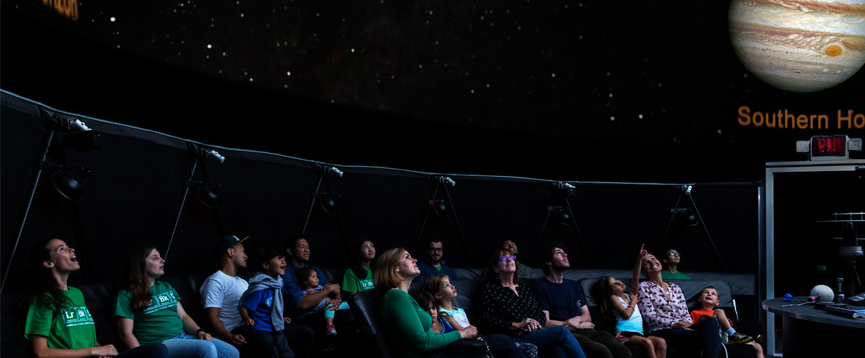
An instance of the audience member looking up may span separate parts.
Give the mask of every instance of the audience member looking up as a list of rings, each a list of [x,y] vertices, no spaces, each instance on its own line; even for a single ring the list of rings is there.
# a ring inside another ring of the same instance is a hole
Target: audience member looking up
[[[420,275],[415,278],[413,282],[419,283],[428,278],[441,273],[447,275],[451,280],[455,281],[459,279],[455,271],[451,268],[447,266],[445,260],[443,260],[443,245],[440,239],[431,236],[426,242],[426,256],[424,261],[418,262],[418,266],[421,271]]]
[[[424,280],[420,290],[431,297],[435,305],[439,315],[443,317],[455,330],[461,330],[471,326],[467,315],[464,309],[456,306],[454,302],[458,294],[456,288],[450,281],[447,275],[440,274]],[[516,358],[523,358],[525,351],[534,352],[537,356],[537,347],[532,344],[526,343],[517,344],[511,340],[509,336],[498,334],[490,334],[484,336],[494,357],[503,358],[509,357]],[[425,306],[418,300],[422,308]]]
[[[396,357],[414,358],[419,357],[443,357],[447,354],[441,350],[446,345],[464,338],[473,338],[478,335],[477,328],[472,326],[442,334],[431,331],[432,317],[425,309],[420,307],[416,301],[408,292],[412,280],[421,273],[416,261],[404,248],[394,248],[385,252],[378,258],[375,273],[375,288],[385,293],[381,307],[381,320],[384,332],[393,353]]]
[[[171,356],[194,355],[205,358],[239,358],[239,352],[234,346],[210,335],[199,326],[185,311],[180,301],[181,297],[170,284],[155,280],[164,274],[164,261],[153,245],[145,244],[134,249],[128,258],[125,275],[115,302],[113,315],[117,326],[119,339],[129,348],[137,347],[142,344],[161,343],[166,346]]]
[[[356,263],[347,270],[343,276],[342,289],[350,294],[354,294],[358,292],[374,288],[374,281],[372,267],[372,262],[375,258],[376,253],[374,244],[368,240],[364,240],[354,252],[356,255]]]
[[[539,306],[530,288],[520,283],[517,272],[516,258],[507,250],[497,248],[494,252],[487,269],[488,280],[480,288],[479,317],[485,332],[502,334],[510,336],[513,342],[536,344],[542,356],[559,357],[586,357],[579,343],[565,326],[555,326],[545,327],[546,316]]]
[[[622,281],[609,276],[603,276],[599,281],[603,299],[601,303],[601,311],[605,316],[616,319],[616,339],[624,344],[632,344],[641,346],[646,356],[650,358],[666,358],[666,341],[662,338],[654,336],[644,336],[643,321],[638,304],[639,300],[639,281],[643,260],[647,254],[642,246],[640,252],[636,260],[630,287],[626,287]]]
[[[518,261],[517,264],[518,268],[519,276],[518,278],[527,279],[536,279],[542,277],[536,274],[535,275],[535,270],[530,267],[522,262]],[[507,239],[502,242],[500,248],[508,251],[514,256],[519,256],[519,252],[516,244],[512,239]]]
[[[243,332],[249,329],[245,325],[238,309],[240,298],[250,285],[246,280],[238,276],[239,272],[247,267],[248,258],[243,243],[248,237],[241,239],[233,235],[228,235],[217,240],[215,251],[220,265],[220,269],[206,279],[199,290],[207,321],[212,329],[213,335],[237,347],[243,356],[262,356],[261,349],[272,350],[272,344],[258,342],[253,338],[249,342]],[[309,327],[301,325],[285,325],[283,332],[295,357],[302,358],[309,357],[315,332]]]
[[[538,280],[534,287],[534,292],[540,307],[546,317],[546,327],[557,326],[564,326],[570,331],[580,344],[587,357],[591,358],[598,357],[611,358],[632,357],[630,350],[619,342],[608,332],[595,330],[583,290],[577,281],[564,278],[564,271],[570,268],[567,251],[563,244],[557,242],[553,242],[544,246],[540,254],[541,262],[545,277]]]
[[[678,271],[678,266],[680,262],[681,256],[679,252],[675,249],[669,249],[666,253],[663,260],[667,268],[661,272],[663,280],[678,279],[690,279],[690,277],[682,272]]]
[[[698,322],[705,319],[716,319],[722,331],[722,341],[732,344],[747,344],[752,346],[756,350],[758,358],[763,358],[762,346],[756,342],[754,342],[752,337],[736,331],[732,326],[732,322],[727,318],[724,310],[715,308],[720,304],[720,301],[717,289],[711,286],[708,286],[702,289],[698,297],[698,301],[701,305],[701,309],[691,311],[690,314],[693,322]]]
[[[343,304],[339,297],[341,286],[335,283],[330,283],[324,272],[316,267],[308,265],[311,248],[306,235],[300,234],[287,239],[285,246],[285,251],[287,255],[287,267],[283,278],[286,290],[285,307],[285,314],[292,319],[292,323],[304,325],[312,328],[316,331],[314,351],[320,351],[326,349],[327,326],[324,315],[318,314],[313,314],[317,305],[325,299],[329,308],[335,310]],[[334,317],[333,324],[336,330],[340,332],[335,346],[338,356],[347,356],[348,352],[343,350],[351,349],[351,338],[353,317],[350,310],[339,310]],[[297,276],[297,271],[305,266],[316,272],[320,285],[328,287],[311,294],[304,294]]]
[[[26,312],[24,335],[30,342],[33,357],[124,357],[160,358],[169,356],[167,347],[159,343],[147,344],[119,353],[114,344],[100,345],[97,341],[95,324],[79,289],[67,285],[69,275],[81,268],[75,251],[62,240],[56,238],[40,242],[32,251],[30,257],[30,283],[21,296],[20,304]],[[15,333],[5,332],[10,335]]]
[[[718,358],[721,343],[718,324],[716,320],[705,320],[694,323],[689,315],[686,300],[679,286],[674,283],[663,281],[661,275],[661,264],[653,254],[646,254],[642,262],[642,273],[649,279],[639,284],[639,308],[645,323],[649,330],[649,334],[665,339],[668,346],[672,346],[690,356],[699,356],[701,351],[704,358]]]

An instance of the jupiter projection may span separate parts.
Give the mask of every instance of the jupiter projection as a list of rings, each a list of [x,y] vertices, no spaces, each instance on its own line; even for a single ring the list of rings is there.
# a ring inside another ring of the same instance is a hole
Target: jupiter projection
[[[765,82],[780,89],[797,92],[811,92],[823,90],[843,82],[856,74],[865,62],[865,0],[821,1],[787,1],[758,0],[754,1],[732,1],[729,13],[729,28],[733,46],[739,58],[749,71]]]

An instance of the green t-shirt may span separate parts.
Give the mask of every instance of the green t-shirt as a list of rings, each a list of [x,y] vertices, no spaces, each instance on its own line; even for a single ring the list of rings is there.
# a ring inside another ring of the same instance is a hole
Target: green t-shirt
[[[115,302],[114,316],[132,319],[134,321],[133,334],[141,345],[145,344],[161,342],[183,333],[183,325],[177,310],[177,305],[181,298],[171,285],[164,282],[157,281],[150,289],[153,295],[149,306],[141,310],[133,312],[130,301],[131,295],[127,290],[120,290]]]
[[[362,280],[355,275],[354,271],[350,269],[346,271],[343,278],[342,289],[348,292],[355,293],[366,290],[373,289],[374,287],[374,283],[372,270],[369,268],[363,268],[367,273],[366,278]]]
[[[30,335],[38,335],[47,337],[47,347],[57,349],[78,349],[98,346],[97,341],[94,322],[90,313],[87,308],[81,291],[73,287],[68,287],[67,291],[62,292],[68,299],[64,308],[54,308],[43,304],[37,300],[32,301],[28,309],[25,324],[25,337],[29,339]]]
[[[399,289],[392,289],[386,293],[381,308],[381,316],[385,334],[392,346],[392,351],[396,357],[422,357],[427,352],[441,348],[448,344],[461,339],[460,332],[455,330],[444,334],[437,333],[431,330],[432,319],[429,313],[419,307],[416,301],[407,293]]]
[[[690,277],[678,270],[675,274],[670,272],[666,270],[661,270],[662,275],[662,279],[665,280],[673,279],[686,280],[690,280]]]

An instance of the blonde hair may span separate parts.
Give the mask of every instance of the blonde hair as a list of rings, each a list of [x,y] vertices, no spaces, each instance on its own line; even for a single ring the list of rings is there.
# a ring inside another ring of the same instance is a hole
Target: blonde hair
[[[374,285],[377,289],[388,290],[395,288],[404,280],[397,271],[399,261],[403,256],[406,251],[403,247],[397,247],[386,251],[377,259],[376,268],[374,272]]]
[[[442,290],[442,285],[445,279],[450,279],[447,275],[443,274],[439,274],[434,276],[430,277],[423,281],[420,291],[428,293],[432,295],[435,305],[439,307],[442,306],[442,302],[434,296]]]

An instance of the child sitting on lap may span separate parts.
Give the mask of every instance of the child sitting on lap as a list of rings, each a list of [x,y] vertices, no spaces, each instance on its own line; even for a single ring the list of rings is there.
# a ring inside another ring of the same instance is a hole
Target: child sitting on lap
[[[303,267],[297,270],[297,278],[304,296],[317,292],[330,286],[330,284],[324,285],[326,286],[319,285],[319,279],[317,276],[317,271],[309,268],[310,267]],[[337,331],[333,325],[333,321],[335,314],[335,310],[345,310],[350,308],[347,302],[343,302],[337,307],[333,307],[333,305],[327,305],[327,301],[333,298],[340,299],[338,292],[335,297],[326,297],[313,309],[316,311],[323,311],[325,316],[325,321],[327,325],[326,335],[336,335]]]

